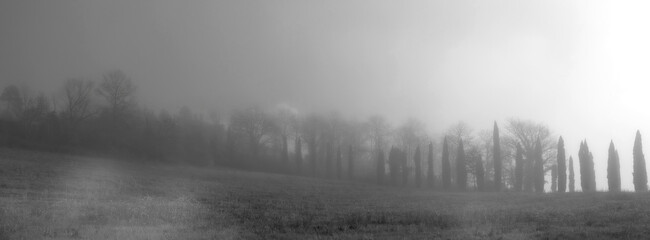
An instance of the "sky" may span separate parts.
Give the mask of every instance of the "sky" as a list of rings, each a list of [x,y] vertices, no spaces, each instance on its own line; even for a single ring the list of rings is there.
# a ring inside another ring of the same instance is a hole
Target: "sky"
[[[432,132],[441,133],[457,121],[464,121],[477,130],[490,128],[495,120],[503,127],[508,118],[529,119],[547,124],[556,136],[564,136],[568,154],[577,159],[579,142],[586,138],[594,155],[598,189],[606,189],[607,147],[612,139],[620,152],[623,189],[632,189],[632,145],[636,130],[650,135],[650,93],[650,53],[649,4],[642,1],[417,1],[356,0],[346,1],[276,0],[267,1],[83,0],[0,0],[0,86],[11,84],[29,85],[32,90],[56,94],[67,78],[101,79],[101,74],[118,68],[130,76],[138,87],[138,101],[149,108],[177,111],[183,105],[200,112],[215,111],[226,113],[231,109],[255,105],[269,107],[280,104],[293,106],[302,112],[337,112],[354,119],[362,120],[373,114],[385,115],[396,125],[412,117],[422,120]]]

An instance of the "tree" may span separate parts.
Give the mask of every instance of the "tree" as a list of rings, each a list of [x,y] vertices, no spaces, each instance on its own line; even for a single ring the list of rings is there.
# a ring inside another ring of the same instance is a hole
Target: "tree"
[[[337,169],[337,179],[339,179],[340,180],[342,176],[342,155],[340,146],[338,146],[337,153],[336,165]]]
[[[283,167],[284,168],[289,169],[289,161],[288,144],[288,140],[286,135],[283,135],[281,136],[282,142],[281,159]]]
[[[366,127],[367,131],[371,146],[372,146],[374,151],[380,151],[385,145],[386,137],[390,134],[391,128],[385,119],[385,118],[379,115],[374,115],[367,120]]]
[[[326,178],[331,178],[332,176],[332,144],[329,140],[326,144],[325,154],[326,168]]]
[[[443,141],[442,160],[442,169],[443,187],[445,190],[449,190],[451,186],[451,174],[450,176],[451,170],[451,166],[449,158],[448,148],[447,137],[445,137]]]
[[[235,110],[231,116],[230,123],[234,134],[235,134],[246,140],[247,146],[253,160],[259,161],[260,151],[271,142],[273,134],[277,132],[277,127],[272,119],[267,114],[257,107],[253,107],[242,110]]]
[[[637,131],[636,134],[633,151],[633,181],[635,188],[635,192],[645,192],[648,190],[647,183],[647,178],[646,165],[642,148],[642,141],[640,131]]]
[[[495,191],[501,191],[502,183],[502,167],[501,150],[500,145],[499,130],[496,121],[494,122],[493,139],[493,146],[494,180],[494,187]],[[481,166],[482,168],[482,163]]]
[[[298,135],[298,123],[297,112],[298,111],[286,104],[280,104],[275,107],[274,115],[272,116],[276,126],[277,130],[276,132],[282,142],[281,147],[281,159],[284,169],[285,167],[288,172],[291,168],[289,162],[289,137],[291,134],[291,132],[295,132],[296,135]]]
[[[476,165],[476,179],[477,187],[479,191],[484,191],[485,189],[484,182],[485,180],[483,163],[481,155],[479,154],[477,158],[475,163]]]
[[[91,108],[91,93],[95,83],[89,80],[73,79],[69,79],[65,82],[64,89],[65,94],[64,103],[64,111],[62,114],[67,121],[71,129],[74,131],[79,124],[93,115]]]
[[[132,83],[131,79],[123,72],[119,70],[115,70],[104,74],[101,82],[96,91],[100,96],[104,98],[108,105],[108,110],[113,124],[121,120],[129,109],[134,103],[134,94],[137,88]]]
[[[551,176],[552,180],[551,181],[551,192],[557,192],[557,184],[558,180],[557,167],[558,166],[554,165],[553,164],[551,172]]]
[[[617,150],[616,150],[612,140],[609,147],[608,152],[608,176],[607,174],[608,181],[608,188],[610,192],[620,192],[621,188],[620,181],[620,169],[619,156]]]
[[[407,152],[404,150],[398,150],[399,154],[398,154],[401,165],[402,181],[402,185],[407,187],[409,174],[408,163]]]
[[[431,142],[430,141],[428,151],[428,155],[427,159],[428,161],[427,180],[428,186],[432,188],[435,186],[434,166],[433,155],[433,143]]]
[[[463,145],[463,141],[464,140],[460,139],[458,145],[458,151],[456,157],[456,167],[457,175],[456,173],[457,181],[457,186],[458,190],[464,191],[466,189],[467,183],[467,176],[466,163],[464,150]]]
[[[122,145],[123,149],[129,145],[124,140],[128,138],[130,129],[129,121],[135,106],[135,94],[136,88],[129,77],[120,70],[115,70],[104,74],[102,79],[95,92],[106,101],[106,105],[101,116],[106,119],[105,136],[107,141],[112,145],[117,146]]]
[[[558,141],[557,149],[557,154],[558,186],[558,190],[561,194],[562,193],[566,192],[566,187],[567,181],[566,183],[567,178],[566,173],[566,160],[565,155],[564,142],[562,137],[560,137]]]
[[[523,172],[524,166],[523,155],[523,151],[520,144],[518,143],[517,142],[516,148],[515,169],[515,191],[522,191],[523,189]]]
[[[415,178],[416,186],[419,187],[421,186],[421,156],[420,147],[418,146],[417,145],[414,156],[415,172]]]
[[[593,157],[589,149],[586,140],[581,143],[579,151],[579,156],[581,179],[581,185],[583,192],[593,192],[596,190],[595,181],[594,166],[593,161]]]
[[[380,149],[377,153],[377,181],[379,185],[384,184],[385,170],[385,165],[384,152],[381,150]]]
[[[317,169],[317,162],[320,148],[319,143],[321,140],[323,134],[322,133],[323,126],[325,125],[324,121],[321,116],[317,115],[310,115],[303,121],[302,128],[303,136],[307,145],[307,149],[309,153],[309,160],[311,171],[312,176],[316,177]]]
[[[571,155],[569,158],[569,192],[574,192],[575,190],[575,176],[574,174],[573,159]]]
[[[349,145],[348,154],[348,178],[349,180],[353,180],[354,178],[354,163],[353,146],[351,145]]]
[[[399,158],[399,153],[397,148],[393,147],[391,147],[391,149],[389,153],[389,159],[388,157],[391,180],[392,185],[397,186],[400,165]]]
[[[21,118],[26,104],[24,100],[23,95],[18,87],[14,85],[9,85],[3,89],[3,91],[0,97],[0,101],[4,102],[8,105],[8,110],[5,114],[10,116],[6,117],[13,120],[17,120]]]
[[[302,148],[301,139],[298,135],[296,138],[295,145],[295,156],[296,172],[299,176],[301,174],[302,170]]]
[[[534,157],[533,163],[535,164],[534,171],[534,178],[535,176],[534,183],[535,191],[539,193],[543,193],[545,191],[544,188],[544,182],[545,184],[544,177],[544,168],[542,156],[542,151],[541,142],[538,138],[537,144],[536,142],[533,158]]]
[[[543,185],[543,181],[546,171],[550,171],[550,166],[555,162],[556,152],[556,142],[549,129],[546,125],[525,120],[514,119],[510,119],[506,127],[508,134],[505,139],[512,147],[518,143],[521,144],[525,163],[524,162],[523,186],[524,190],[529,192],[534,190],[535,186]],[[539,173],[540,170],[539,163],[536,163],[539,154],[536,150],[538,139],[541,145],[541,157],[542,170],[541,177]]]

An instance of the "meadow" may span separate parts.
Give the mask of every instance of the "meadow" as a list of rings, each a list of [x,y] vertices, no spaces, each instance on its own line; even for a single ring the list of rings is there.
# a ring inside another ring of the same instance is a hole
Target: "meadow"
[[[19,150],[0,149],[0,239],[640,239],[650,237],[650,194],[620,193],[553,193],[543,194],[521,193],[469,193],[439,192],[423,189],[405,189],[358,183],[243,171],[214,167],[192,167],[173,164],[72,156]]]

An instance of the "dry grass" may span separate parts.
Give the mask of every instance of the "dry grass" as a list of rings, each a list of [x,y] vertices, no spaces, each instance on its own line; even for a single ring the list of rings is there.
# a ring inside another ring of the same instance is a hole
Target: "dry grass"
[[[650,236],[650,195],[627,193],[614,194],[602,193],[583,194],[459,193],[442,193],[423,190],[386,188],[369,185],[221,169],[182,167],[169,165],[135,164],[115,160],[67,157],[59,155],[9,150],[0,150],[0,239],[302,239],[391,239],[400,238],[433,239],[639,239]]]

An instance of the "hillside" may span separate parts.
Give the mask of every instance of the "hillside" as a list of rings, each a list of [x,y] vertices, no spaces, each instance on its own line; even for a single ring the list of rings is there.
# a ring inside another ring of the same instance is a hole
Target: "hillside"
[[[172,165],[157,165],[153,163],[131,163],[121,160],[76,157],[54,154],[1,149],[0,154],[0,239],[246,239],[269,238],[286,239],[325,238],[358,239],[431,238],[458,239],[587,238],[591,239],[624,238],[638,239],[650,235],[650,195],[626,193],[617,194],[599,193],[587,194],[455,193],[443,193],[424,190],[402,189],[344,182],[213,168],[183,167]]]

